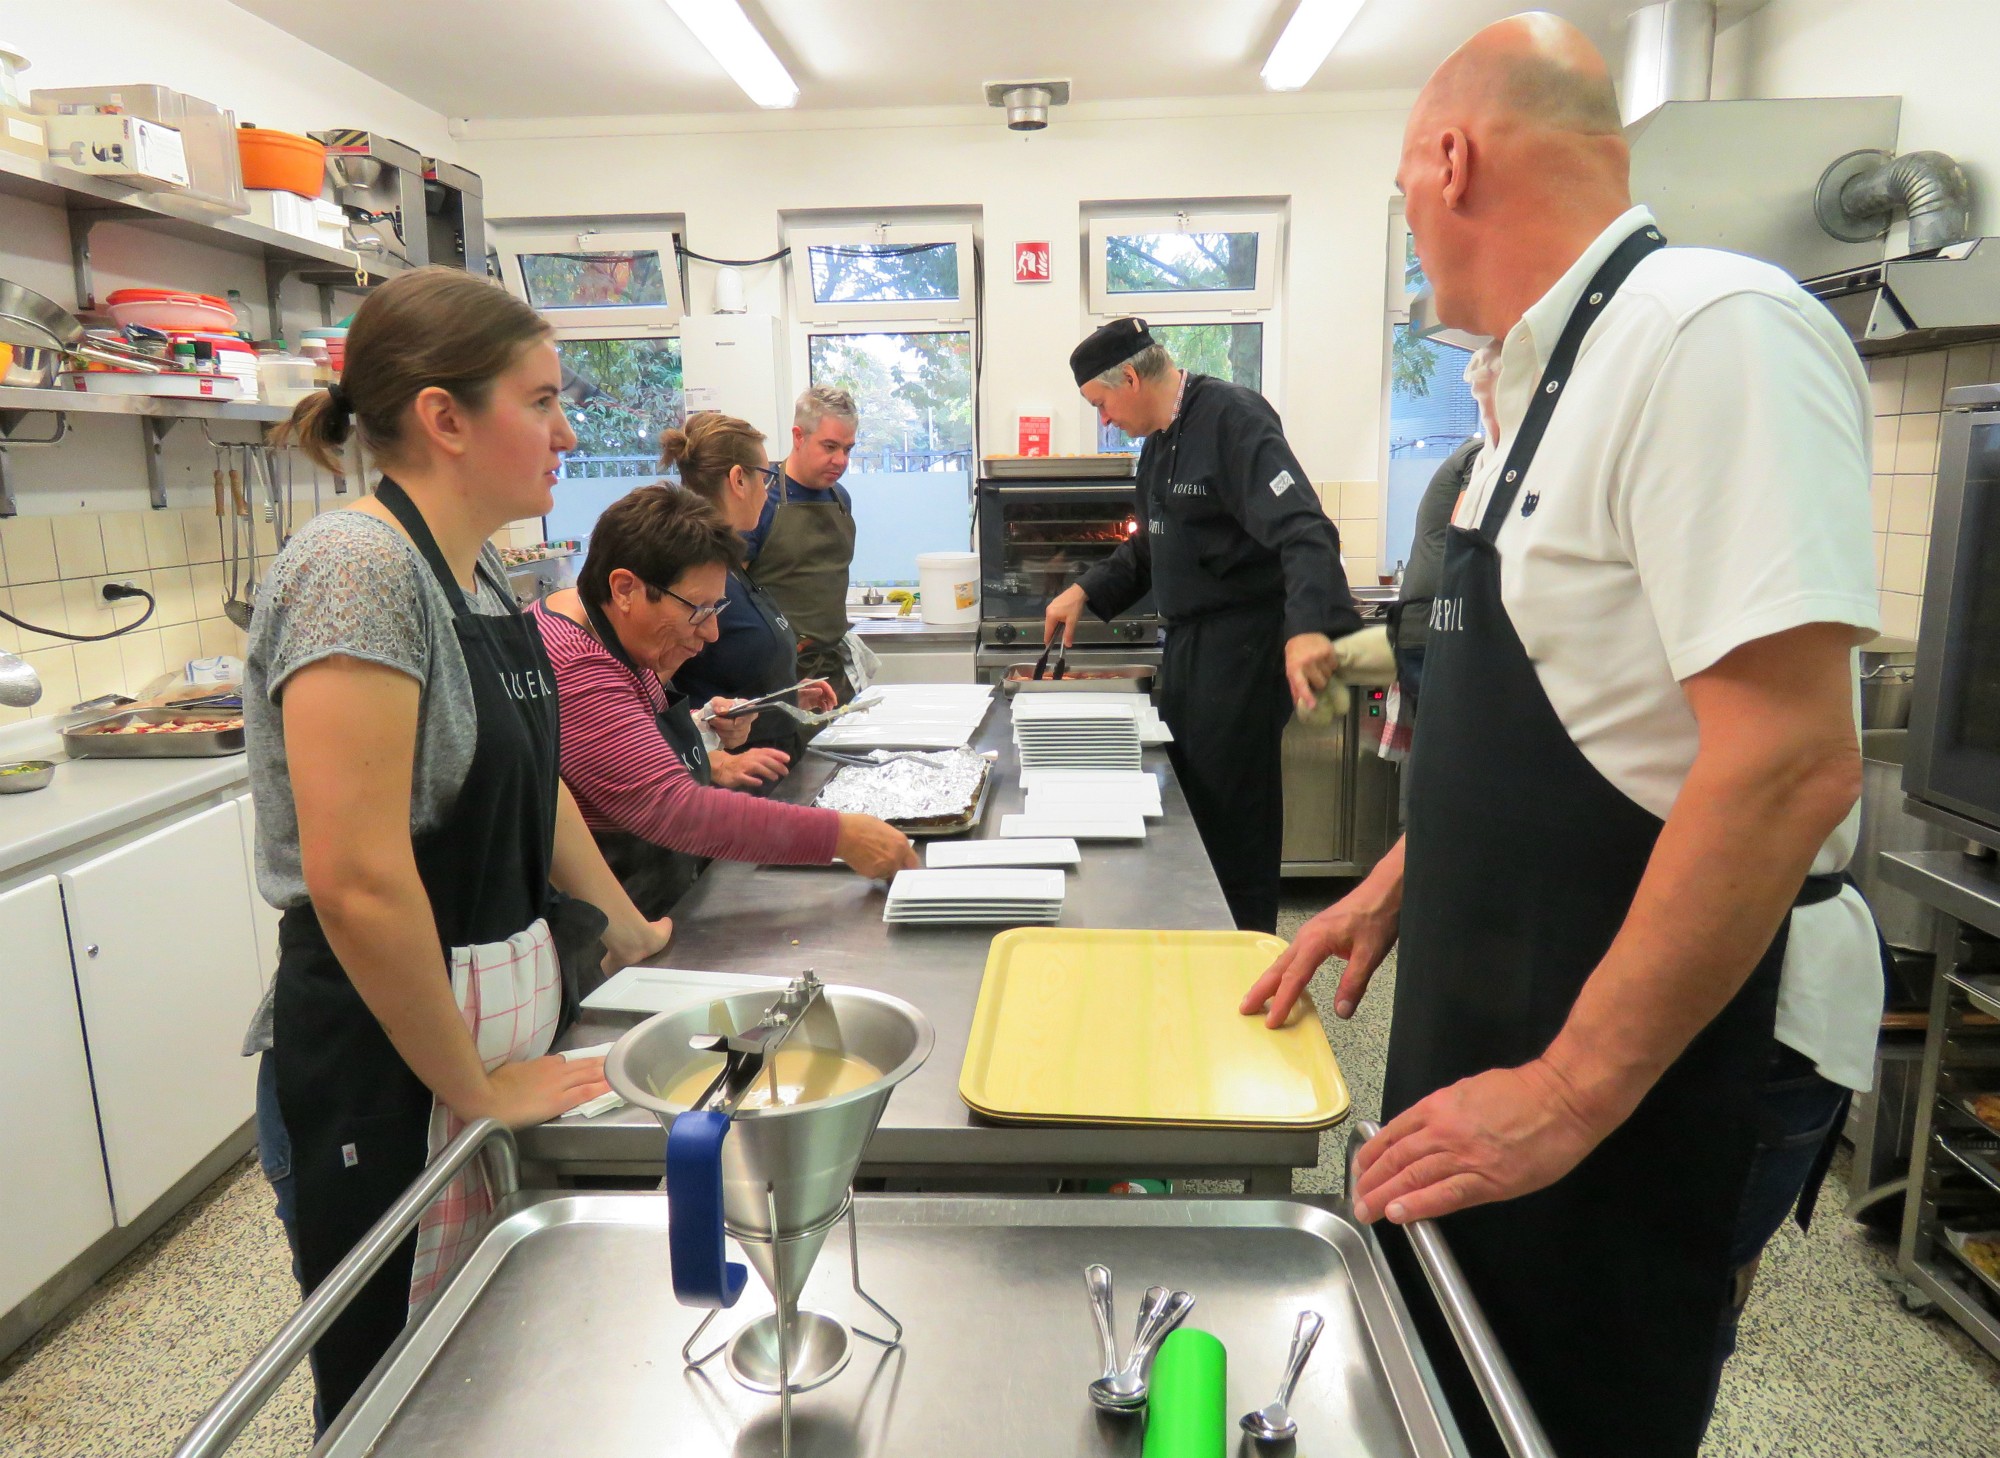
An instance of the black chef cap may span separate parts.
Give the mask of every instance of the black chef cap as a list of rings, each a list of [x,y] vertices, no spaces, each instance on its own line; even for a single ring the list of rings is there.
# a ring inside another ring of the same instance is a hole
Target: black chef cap
[[[1069,361],[1076,382],[1079,387],[1105,372],[1130,360],[1156,342],[1150,334],[1145,320],[1127,317],[1113,321],[1097,329],[1073,350]]]

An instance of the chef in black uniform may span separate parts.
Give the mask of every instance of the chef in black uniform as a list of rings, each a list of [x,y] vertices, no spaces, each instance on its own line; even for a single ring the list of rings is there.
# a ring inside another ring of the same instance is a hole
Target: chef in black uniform
[[[1177,368],[1140,319],[1127,318],[1097,329],[1072,352],[1070,364],[1079,389],[1103,420],[1145,440],[1137,467],[1137,505],[1144,529],[1049,604],[1044,637],[1070,642],[1085,607],[1107,621],[1151,591],[1167,626],[1158,707],[1175,737],[1168,752],[1238,928],[1270,932],[1276,927],[1283,828],[1281,734],[1294,709],[1311,713],[1324,693],[1345,708],[1334,641],[1361,629],[1340,561],[1338,536],[1267,400],[1247,388]]]

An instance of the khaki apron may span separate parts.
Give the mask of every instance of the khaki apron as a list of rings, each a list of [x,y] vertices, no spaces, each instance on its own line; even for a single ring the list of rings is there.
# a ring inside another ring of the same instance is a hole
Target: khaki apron
[[[781,479],[776,499],[777,507],[763,545],[749,568],[750,579],[771,595],[798,635],[798,667],[802,676],[825,678],[834,686],[842,702],[852,699],[852,691],[838,648],[850,627],[845,606],[857,531],[851,513],[832,492],[824,502],[789,501],[789,485]]]

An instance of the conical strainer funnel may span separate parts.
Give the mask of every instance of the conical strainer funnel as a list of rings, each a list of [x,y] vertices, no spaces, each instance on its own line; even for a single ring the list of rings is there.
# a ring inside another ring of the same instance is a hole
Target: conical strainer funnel
[[[626,1101],[652,1111],[670,1131],[668,1192],[676,1296],[686,1304],[731,1307],[740,1293],[742,1267],[706,1271],[710,1251],[719,1266],[723,1232],[736,1240],[796,1333],[786,1341],[784,1368],[799,1376],[797,1344],[815,1341],[811,1324],[789,1320],[828,1233],[847,1211],[855,1171],[895,1086],[922,1065],[935,1042],[931,1023],[921,1011],[900,999],[865,989],[826,986],[782,1046],[787,1052],[810,1047],[858,1057],[882,1072],[878,1080],[813,1103],[721,1114],[688,1114],[688,1105],[665,1099],[698,1068],[720,1068],[718,1054],[690,1048],[690,1039],[740,1034],[759,1025],[774,1002],[768,990],[649,1018],[622,1036],[606,1060],[606,1079]],[[712,1173],[701,1158],[686,1157],[704,1135],[714,1150]],[[737,1370],[749,1386],[769,1386]]]

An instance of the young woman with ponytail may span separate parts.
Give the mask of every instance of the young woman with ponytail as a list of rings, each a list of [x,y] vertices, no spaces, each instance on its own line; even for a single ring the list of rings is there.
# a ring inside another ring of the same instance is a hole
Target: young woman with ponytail
[[[555,677],[536,626],[518,609],[488,538],[506,522],[547,512],[561,454],[576,443],[559,401],[560,363],[544,321],[507,293],[465,273],[431,267],[397,277],[373,292],[354,318],[341,384],[305,400],[278,434],[332,470],[352,430],[386,470],[372,494],[301,529],[267,574],[251,627],[244,692],[262,893],[283,911],[268,1059],[277,1110],[260,1109],[260,1129],[289,1133],[300,1283],[310,1292],[464,1123],[488,1116],[524,1128],[604,1092],[601,1061],[550,1057],[562,989],[548,918],[556,889],[603,911],[607,969],[647,957],[665,945],[671,925],[642,917],[607,866],[559,774]],[[448,1273],[486,1194],[470,1170],[313,1349],[321,1426],[337,1414],[401,1330],[408,1310]]]

